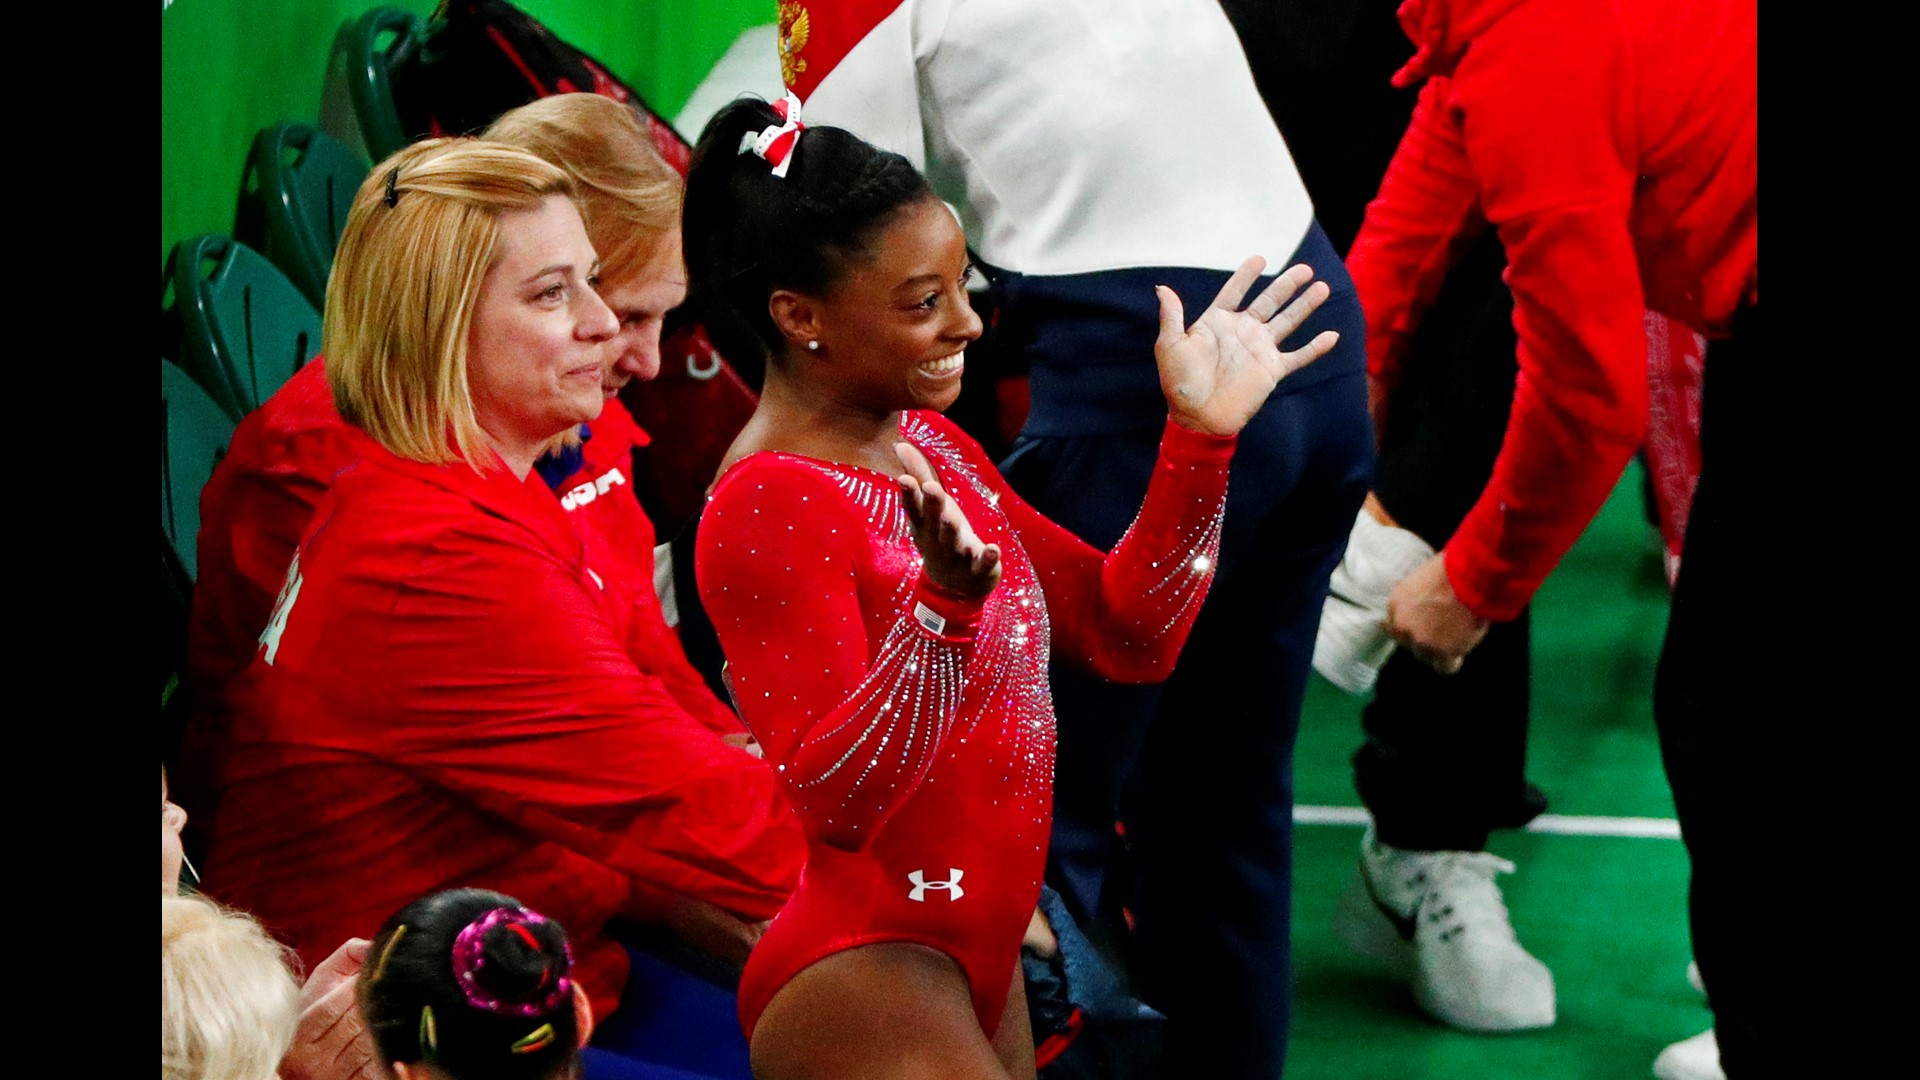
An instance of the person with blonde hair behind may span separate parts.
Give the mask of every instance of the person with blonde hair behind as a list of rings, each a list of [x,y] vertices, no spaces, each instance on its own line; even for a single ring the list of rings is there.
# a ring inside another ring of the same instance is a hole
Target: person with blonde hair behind
[[[300,987],[288,965],[288,953],[256,920],[241,912],[228,910],[200,896],[162,896],[162,1080],[271,1080],[294,1038],[302,1006]]]
[[[586,226],[606,271],[600,290],[627,330],[627,315],[614,298],[628,282],[641,278],[680,292],[669,306],[677,306],[685,290],[685,275],[680,266],[680,215],[684,182],[661,157],[632,107],[593,93],[569,93],[541,98],[501,115],[481,137],[523,148],[567,171],[573,182]]]
[[[555,438],[599,417],[621,322],[596,290],[600,266],[565,171],[517,147],[462,137],[415,143],[376,166],[355,197],[334,262],[325,321],[326,374],[352,454],[315,510],[247,671],[229,688],[233,715],[206,874],[208,889],[266,919],[312,962],[345,937],[368,935],[413,898],[460,884],[513,894],[571,929],[578,979],[600,1015],[612,1015],[628,980],[629,956],[607,928],[614,919],[652,916],[662,890],[696,898],[747,924],[771,917],[789,893],[803,848],[769,767],[718,738],[670,695],[633,644],[637,606],[601,531],[582,526],[535,470]]]

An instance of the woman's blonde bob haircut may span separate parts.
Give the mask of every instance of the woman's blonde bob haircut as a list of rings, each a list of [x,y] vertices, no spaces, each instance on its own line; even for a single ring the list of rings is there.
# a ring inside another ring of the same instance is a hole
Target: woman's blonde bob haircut
[[[294,1039],[301,1008],[301,990],[288,964],[298,962],[249,915],[224,908],[199,896],[162,896],[162,1080],[272,1080]]]
[[[679,227],[684,182],[660,154],[633,107],[594,93],[568,93],[541,98],[503,114],[482,134],[482,138],[523,148],[567,171],[573,181],[589,237],[601,260],[601,274],[607,290],[620,287],[650,264],[668,234]]]
[[[509,212],[537,209],[548,196],[575,194],[566,172],[522,149],[472,138],[442,138],[412,144],[377,165],[356,194],[336,252],[328,284],[323,336],[328,378],[339,413],[399,457],[437,465],[463,459],[477,468],[491,458],[474,414],[467,374],[468,337],[483,281],[497,254],[500,217]]]

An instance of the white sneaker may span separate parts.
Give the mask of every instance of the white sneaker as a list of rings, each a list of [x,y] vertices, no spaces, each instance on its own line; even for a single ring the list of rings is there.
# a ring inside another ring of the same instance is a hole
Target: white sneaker
[[[1327,681],[1352,694],[1369,691],[1396,644],[1386,629],[1388,596],[1395,586],[1436,553],[1433,548],[1411,531],[1381,524],[1363,508],[1356,518],[1344,557],[1331,574],[1330,590],[1317,631],[1312,665]]]
[[[1551,1026],[1555,1021],[1555,991],[1551,971],[1519,944],[1494,876],[1515,870],[1514,864],[1485,852],[1447,851],[1402,851],[1378,842],[1370,825],[1364,838],[1358,867],[1337,908],[1333,929],[1350,947],[1411,983],[1417,1004],[1430,1015],[1454,1027],[1477,1032],[1521,1031]]]
[[[1710,1028],[1703,1033],[1668,1046],[1658,1056],[1654,1062],[1652,1071],[1657,1080],[1727,1080],[1721,1065],[1717,1041],[1714,1030]]]

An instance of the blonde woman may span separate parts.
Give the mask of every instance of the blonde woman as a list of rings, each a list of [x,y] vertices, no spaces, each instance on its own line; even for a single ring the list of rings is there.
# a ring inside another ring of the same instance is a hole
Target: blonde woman
[[[541,98],[500,116],[484,136],[531,152],[567,172],[601,267],[600,294],[620,323],[602,385],[608,401],[585,440],[571,430],[537,467],[577,524],[609,538],[609,563],[595,568],[610,585],[633,592],[635,648],[676,703],[719,736],[745,742],[744,728],[692,667],[660,612],[652,581],[654,529],[636,496],[633,449],[650,441],[615,395],[631,382],[650,380],[659,372],[662,324],[686,293],[679,227],[682,181],[657,152],[634,109],[598,95],[579,93]],[[294,552],[337,471],[355,458],[347,425],[336,410],[323,356],[312,359],[241,425],[204,493],[189,653],[192,726],[176,779],[200,823],[217,819],[216,778],[227,726],[226,685],[248,668]]]
[[[490,141],[454,138],[414,144],[378,165],[356,196],[335,261],[325,320],[328,383],[356,454],[318,506],[248,670],[233,687],[234,720],[222,802],[208,858],[208,887],[266,918],[312,961],[343,938],[372,933],[391,912],[427,892],[464,883],[521,897],[572,928],[578,978],[601,1016],[613,1013],[628,975],[628,955],[606,930],[610,920],[642,914],[663,887],[694,896],[748,923],[769,918],[787,896],[801,841],[764,764],[723,743],[671,699],[634,656],[632,603],[613,582],[604,536],[577,526],[534,468],[556,437],[600,416],[621,322],[596,290],[600,260],[583,224],[567,172],[525,151]]]

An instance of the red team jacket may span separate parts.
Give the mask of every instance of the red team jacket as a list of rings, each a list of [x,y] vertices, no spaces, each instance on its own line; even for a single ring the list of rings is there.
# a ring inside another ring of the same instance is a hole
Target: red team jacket
[[[1391,387],[1411,337],[1454,257],[1486,222],[1496,227],[1508,257],[1520,371],[1505,443],[1483,495],[1445,547],[1447,574],[1459,599],[1484,619],[1514,617],[1604,502],[1640,442],[1648,419],[1646,309],[1716,336],[1725,336],[1738,307],[1757,298],[1756,10],[1750,0],[1406,0],[1399,16],[1420,51],[1394,79],[1399,86],[1423,83],[1414,115],[1346,261],[1366,311],[1370,372]]]
[[[483,478],[466,465],[428,466],[399,460],[339,419],[317,360],[245,423],[203,500],[202,577],[196,592],[194,666],[208,682],[246,657],[223,702],[221,800],[208,859],[207,886],[218,897],[255,913],[314,965],[347,936],[368,936],[397,908],[431,890],[462,884],[495,888],[559,919],[572,933],[583,979],[601,1016],[617,1005],[627,957],[604,931],[610,917],[657,915],[664,891],[695,897],[754,920],[771,916],[796,882],[804,845],[767,766],[715,737],[742,728],[687,664],[652,592],[652,527],[625,485],[627,451],[644,437],[617,402],[610,402],[583,448],[586,465],[556,495],[534,474],[523,484],[502,469]],[[262,603],[262,577],[300,520],[312,529],[293,575],[282,565]]]
[[[199,569],[190,628],[189,668],[196,725],[225,729],[224,687],[249,665],[291,558],[334,474],[355,458],[347,437],[349,427],[335,409],[322,358],[315,358],[239,425],[228,451],[203,492],[198,552]],[[744,731],[738,717],[708,690],[662,617],[653,582],[654,527],[632,494],[631,449],[649,444],[647,435],[618,401],[610,399],[583,446],[584,465],[561,486],[560,499],[582,527],[601,534],[622,581],[634,592],[633,653],[690,714],[717,733]]]

